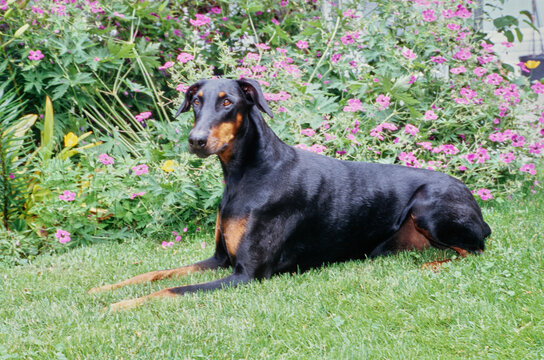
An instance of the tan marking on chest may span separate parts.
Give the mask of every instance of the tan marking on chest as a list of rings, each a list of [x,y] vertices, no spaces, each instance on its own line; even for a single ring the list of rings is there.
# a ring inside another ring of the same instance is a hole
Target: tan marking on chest
[[[247,224],[247,218],[231,218],[229,219],[222,219],[221,223],[222,233],[225,240],[225,244],[228,252],[231,256],[236,255],[242,239],[246,232]]]

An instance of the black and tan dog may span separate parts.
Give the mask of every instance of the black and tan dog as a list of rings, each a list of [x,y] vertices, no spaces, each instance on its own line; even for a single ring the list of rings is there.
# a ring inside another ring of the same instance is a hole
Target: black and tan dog
[[[249,79],[235,80],[200,80],[189,88],[178,114],[193,108],[196,122],[189,136],[189,151],[203,158],[216,153],[221,162],[226,185],[218,213],[215,234],[216,250],[211,258],[188,266],[143,274],[117,284],[94,288],[91,292],[113,289],[126,285],[183,275],[191,272],[228,267],[232,267],[232,274],[220,280],[199,284],[165,289],[144,297],[112,304],[113,309],[132,307],[154,297],[166,297],[242,284],[255,279],[268,278],[277,273],[304,270],[327,263],[384,255],[402,250],[423,249],[432,246],[443,249],[453,249],[463,256],[468,252],[484,251],[484,239],[492,232],[483,219],[480,208],[468,188],[458,180],[439,172],[392,165],[342,161],[288,146],[277,137],[263,119],[260,110],[273,117],[257,82]]]

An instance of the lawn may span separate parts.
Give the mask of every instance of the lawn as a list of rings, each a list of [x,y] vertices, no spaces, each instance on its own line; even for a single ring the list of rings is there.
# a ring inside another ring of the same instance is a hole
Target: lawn
[[[120,244],[111,242],[77,249],[61,255],[40,257],[30,265],[0,270],[0,359],[162,359],[166,358],[257,359],[412,359],[416,358],[455,359],[459,358],[540,359],[544,357],[544,227],[543,220],[544,196],[540,194],[527,199],[500,204],[485,204],[484,216],[493,229],[485,254],[445,264],[437,273],[419,268],[426,261],[455,256],[449,252],[430,250],[423,253],[407,252],[394,256],[327,266],[303,274],[278,276],[234,289],[152,301],[138,308],[118,313],[107,311],[107,304],[143,295],[165,287],[211,280],[229,272],[194,274],[181,279],[133,286],[110,292],[90,295],[86,291],[95,286],[118,281],[143,272],[191,263],[211,255],[212,234],[208,231],[199,238],[163,250],[157,240],[139,238]],[[208,244],[205,250],[200,243],[204,238]]]

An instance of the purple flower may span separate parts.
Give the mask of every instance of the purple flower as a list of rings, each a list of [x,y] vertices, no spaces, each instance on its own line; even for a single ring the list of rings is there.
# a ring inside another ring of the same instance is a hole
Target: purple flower
[[[447,61],[446,60],[444,57],[440,56],[433,56],[432,58],[431,56],[431,61],[432,61],[438,64],[441,64]]]
[[[416,58],[417,55],[410,49],[407,49],[401,52],[401,54],[406,58],[411,60]]]
[[[466,68],[464,66],[460,66],[458,67],[457,67],[450,69],[450,72],[454,74],[458,74],[466,72]]]
[[[343,54],[337,53],[336,53],[331,56],[331,61],[332,63],[336,63],[341,59],[342,55]]]
[[[163,65],[158,67],[158,70],[164,70],[169,68],[173,66],[175,62],[169,61],[167,62]]]
[[[221,12],[221,8],[220,8],[216,6],[214,7],[213,7],[210,9],[210,13],[216,14],[220,14]]]
[[[476,76],[480,77],[484,75],[487,71],[488,70],[482,67],[478,67],[474,69],[473,72]]]
[[[499,156],[500,160],[507,164],[513,162],[511,161],[515,160],[515,155],[511,152],[504,154],[500,154]]]
[[[487,84],[498,85],[503,81],[503,78],[499,75],[495,73],[492,73],[486,77]]]

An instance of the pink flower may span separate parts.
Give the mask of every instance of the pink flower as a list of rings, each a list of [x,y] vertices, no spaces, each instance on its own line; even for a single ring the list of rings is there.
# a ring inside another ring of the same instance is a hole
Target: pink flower
[[[260,49],[263,50],[269,50],[270,48],[271,47],[263,43],[256,43],[255,46]]]
[[[343,111],[346,112],[356,112],[362,110],[363,110],[361,101],[358,99],[349,99],[348,101],[348,105],[343,108]]]
[[[201,244],[201,249],[205,249],[206,247],[206,242],[201,242],[200,246]],[[283,0],[282,1],[283,3]]]
[[[62,194],[57,197],[61,200],[66,201],[68,202],[76,200],[75,199],[76,194],[67,190],[66,190]]]
[[[423,148],[430,151],[431,149],[432,151],[432,143],[430,142],[420,142],[416,144],[419,145]]]
[[[412,152],[407,153],[405,152],[401,152],[398,157],[398,159],[405,163],[403,164],[409,167],[421,167],[421,165],[418,160]]]
[[[138,122],[142,122],[150,117],[152,114],[151,112],[147,111],[148,112],[143,112],[135,116],[135,118]]]
[[[466,60],[470,59],[472,55],[469,49],[465,48],[460,48],[458,52],[453,55],[453,58],[459,60]]]
[[[272,23],[276,25],[280,25],[280,23],[277,19],[273,18],[271,21]]]
[[[410,49],[407,49],[401,52],[401,54],[406,58],[411,60],[416,58],[417,55]]]
[[[9,176],[9,177],[11,180],[15,179],[15,177],[14,173],[10,173]]]
[[[424,118],[427,120],[434,120],[438,118],[438,117],[433,110],[427,110],[425,113]]]
[[[148,173],[148,166],[145,164],[141,164],[131,168],[131,169],[136,176],[142,175]]]
[[[44,56],[40,50],[35,50],[37,51],[30,50],[29,53],[28,59],[32,60],[37,61],[41,60]]]
[[[304,135],[310,137],[314,136],[316,133],[313,129],[309,128],[305,129],[304,129],[300,131],[301,135]]]
[[[144,190],[143,192],[133,193],[130,195],[130,198],[131,200],[137,197],[139,197],[145,195],[146,192]]]
[[[180,242],[182,238],[181,237],[180,235],[176,235],[175,237],[175,241]]]
[[[180,92],[186,93],[187,89],[188,91],[189,86],[184,84],[181,84],[181,83],[176,86],[176,90]]]
[[[209,12],[215,14],[220,14],[221,12],[221,8],[216,6],[214,7],[212,7]]]
[[[447,61],[446,60],[444,57],[440,56],[433,56],[432,58],[431,56],[431,61],[432,61],[438,64],[441,64]]]
[[[60,229],[58,229],[55,235],[55,236],[59,241],[61,244],[65,244],[71,241],[70,234],[70,233],[64,230]]]
[[[437,20],[434,10],[430,9],[428,9],[422,11],[423,16],[423,20],[427,22],[433,22]]]
[[[390,104],[390,97],[382,94],[381,94],[376,98],[376,102],[378,105],[378,109],[380,110],[384,110],[388,108]]]
[[[196,20],[190,19],[189,21],[193,26],[198,27],[209,23],[212,20],[204,15],[196,13],[195,16]]]
[[[318,144],[314,144],[307,149],[310,151],[316,153],[320,153],[327,149],[327,147],[323,145]]]
[[[511,42],[505,41],[507,42],[501,42],[501,45],[505,46],[506,48],[510,48],[514,46],[515,45]]]
[[[194,59],[194,56],[188,53],[182,52],[184,53],[180,53],[177,57],[177,61],[182,63],[183,64],[184,64]]]
[[[342,55],[343,54],[337,53],[336,53],[331,56],[331,61],[332,63],[336,63],[341,59]]]
[[[524,62],[519,62],[521,63],[516,64],[520,67],[521,71],[528,73],[532,72],[526,67],[526,66]]]
[[[483,148],[478,148],[475,153],[470,153],[466,155],[466,158],[468,162],[472,164],[472,163],[476,162],[477,163],[485,163],[485,161],[490,159],[487,149]]]
[[[536,94],[544,94],[544,85],[538,81],[536,81],[531,87]]]
[[[458,74],[466,72],[466,68],[464,66],[460,66],[458,67],[457,67],[450,69],[450,72],[454,74]]]
[[[415,136],[419,131],[419,129],[415,126],[411,124],[406,124],[404,129],[405,133],[409,134],[413,136]]]
[[[114,164],[114,158],[109,156],[108,154],[104,153],[103,153],[99,155],[98,159],[101,163],[105,165],[109,165]]]
[[[163,241],[161,244],[162,247],[165,248],[173,246],[174,243],[172,242]]]
[[[455,13],[456,16],[462,18],[470,18],[472,14],[468,9],[461,5],[458,5],[457,11]]]
[[[536,175],[535,165],[532,163],[528,163],[530,164],[524,164],[520,169],[520,171],[528,173],[532,175]]]
[[[359,37],[359,33],[357,32],[352,32],[354,33],[347,32],[346,35],[342,36],[340,39],[343,45],[348,45],[354,43],[357,38]]]
[[[477,195],[484,201],[490,200],[494,198],[493,197],[490,190],[485,188],[484,188],[477,190]]]
[[[305,49],[309,47],[308,42],[301,40],[299,40],[296,44],[296,46],[300,49]]]
[[[515,160],[515,155],[511,152],[504,154],[500,154],[499,156],[500,160],[507,164],[513,162],[511,161]]]
[[[492,73],[486,77],[487,84],[498,85],[503,81],[503,78],[499,75],[495,73]]]
[[[186,227],[185,228],[184,226],[183,231],[185,234],[188,230],[188,228]]]
[[[449,23],[447,26],[448,29],[452,31],[456,31],[460,29],[460,25],[453,23]]]
[[[482,67],[478,67],[474,69],[473,72],[476,76],[480,77],[484,75],[487,71],[488,70]]]
[[[164,70],[169,68],[173,66],[174,64],[174,62],[169,61],[167,62],[163,65],[158,67],[158,70]]]

